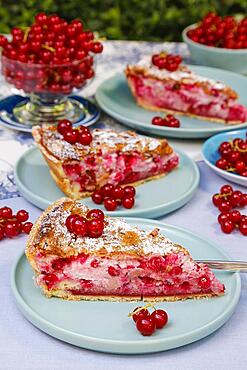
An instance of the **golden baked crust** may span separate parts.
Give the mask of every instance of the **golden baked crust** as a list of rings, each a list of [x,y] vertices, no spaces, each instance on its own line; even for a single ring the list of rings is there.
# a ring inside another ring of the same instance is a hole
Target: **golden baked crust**
[[[45,287],[42,287],[43,291],[47,298],[56,297],[62,298],[62,299],[66,300],[81,301],[79,300],[94,301],[99,301],[122,302],[130,302],[134,301],[153,302],[173,302],[190,299],[206,299],[212,297],[217,297],[225,294],[224,293],[220,294],[207,293],[197,294],[192,294],[172,296],[165,296],[149,297],[135,296],[105,295],[73,295],[67,291],[56,289],[49,290]]]
[[[68,231],[65,224],[66,218],[71,214],[79,214],[85,217],[89,209],[85,205],[68,198],[62,198],[51,205],[44,211],[33,226],[28,238],[26,248],[26,255],[30,262],[38,251],[44,255],[55,255],[59,257],[65,257],[76,256],[81,253],[90,254],[103,257],[110,256],[120,257],[124,254],[130,256],[142,256],[152,254],[156,249],[156,253],[163,255],[180,251],[185,254],[189,255],[188,251],[180,245],[173,243],[159,232],[157,229],[146,232],[128,224],[122,219],[105,216],[105,230],[101,238],[94,239],[83,237],[77,237]],[[144,242],[149,245],[145,249],[143,245]]]

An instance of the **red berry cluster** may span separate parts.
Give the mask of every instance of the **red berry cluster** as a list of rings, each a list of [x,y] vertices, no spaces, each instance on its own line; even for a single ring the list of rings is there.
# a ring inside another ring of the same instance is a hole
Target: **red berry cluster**
[[[23,232],[24,233],[29,234],[33,225],[31,222],[25,222],[29,219],[29,215],[27,211],[23,210],[19,210],[16,214],[16,215],[13,214],[13,210],[9,207],[5,206],[5,207],[0,208],[0,240],[4,239],[4,237],[12,238],[17,236]]]
[[[86,127],[82,125],[77,128],[72,129],[72,125],[71,121],[67,120],[68,119],[58,120],[57,130],[62,136],[63,134],[63,139],[71,144],[79,143],[83,145],[88,145],[92,142],[93,138],[91,133],[89,129]]]
[[[182,57],[178,55],[175,55],[169,54],[165,52],[162,52],[158,54],[154,54],[152,57],[152,64],[160,69],[165,69],[171,72],[176,71],[179,67],[182,61]]]
[[[5,36],[0,35],[0,45],[3,49],[2,66],[2,72],[8,82],[13,84],[19,89],[23,89],[25,92],[70,94],[74,88],[80,88],[85,85],[86,81],[90,79],[94,76],[94,72],[93,65],[94,59],[91,53],[101,53],[103,49],[103,45],[94,39],[94,33],[90,30],[84,30],[83,24],[80,20],[75,19],[69,23],[55,14],[49,16],[44,13],[38,13],[35,18],[35,22],[29,27],[14,27],[11,32],[12,37],[12,41],[9,42]]]
[[[236,207],[245,207],[247,204],[247,193],[242,193],[241,191],[235,190],[229,185],[225,185],[221,187],[220,193],[218,193],[213,195],[212,200],[213,203],[219,210],[221,212],[218,217],[218,221],[220,225],[223,232],[229,234],[237,227],[243,235],[247,236],[247,215],[242,215],[239,211],[234,209]]]
[[[133,312],[129,314],[133,319],[136,324],[136,327],[139,332],[144,336],[148,336],[152,335],[155,331],[156,329],[160,329],[162,328],[167,324],[168,320],[168,316],[166,312],[164,310],[160,309],[154,309],[154,310],[150,315],[148,308],[153,305],[147,305],[142,307],[137,307]]]
[[[214,13],[208,13],[197,26],[196,28],[192,29],[187,32],[187,36],[195,42],[206,45],[211,46],[223,48],[234,49],[238,49],[247,48],[247,17],[246,17],[240,21],[231,16],[222,17]]]
[[[92,209],[86,214],[86,218],[81,216],[77,214],[72,214],[66,218],[66,226],[68,230],[72,233],[76,234],[78,236],[96,238],[100,237],[103,233],[104,227],[104,214],[101,210],[97,209]]]
[[[153,117],[152,122],[153,125],[162,126],[170,127],[172,128],[176,128],[180,127],[180,121],[174,116],[170,114],[168,114],[164,117],[158,116]]]
[[[236,173],[242,176],[247,177],[247,141],[240,138],[235,138],[233,141],[221,143],[218,149],[218,151],[221,156],[216,162],[215,165],[219,168],[227,171]]]
[[[122,205],[125,208],[130,209],[134,206],[135,202],[135,198],[136,192],[134,186],[127,186],[123,187],[119,185],[115,186],[111,184],[107,183],[98,190],[94,191],[91,197],[95,204],[100,204],[104,203],[104,207],[105,207],[107,211],[115,211],[118,205]]]

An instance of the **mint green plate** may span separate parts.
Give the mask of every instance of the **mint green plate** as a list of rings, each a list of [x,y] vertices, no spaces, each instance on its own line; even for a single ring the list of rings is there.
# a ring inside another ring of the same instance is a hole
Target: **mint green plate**
[[[156,180],[151,181],[136,187],[137,192],[135,208],[128,210],[120,206],[117,211],[108,213],[114,216],[125,216],[153,218],[169,213],[182,206],[190,200],[194,194],[199,184],[199,171],[197,165],[184,153],[179,150],[176,150],[180,157],[180,164],[178,168],[174,170],[166,176]],[[44,209],[50,204],[64,195],[57,186],[50,174],[49,169],[39,150],[35,147],[30,149],[21,156],[16,164],[14,173],[16,185],[23,196],[28,200],[39,208]],[[104,210],[103,206],[99,206],[92,202],[91,198],[85,198],[82,202],[91,208],[100,208]]]
[[[33,324],[44,332],[61,340],[83,348],[104,352],[123,354],[136,354],[158,352],[182,346],[196,341],[207,336],[218,329],[230,318],[239,300],[241,285],[239,273],[221,272],[217,270],[216,275],[226,287],[226,294],[221,297],[199,300],[192,300],[164,303],[157,303],[156,307],[164,309],[168,312],[169,318],[168,325],[161,330],[157,330],[151,337],[144,337],[136,330],[132,319],[128,318],[128,313],[138,306],[141,302],[92,302],[82,301],[76,302],[53,298],[49,299],[44,296],[39,288],[35,287],[32,277],[33,273],[23,252],[13,266],[11,281],[12,289],[18,306],[25,317]],[[149,231],[156,227],[160,228],[162,233],[174,241],[185,246],[195,259],[228,259],[228,257],[213,244],[206,240],[183,229],[151,220],[130,218],[126,221]],[[217,340],[224,340],[220,335]]]
[[[149,111],[138,106],[135,101],[130,91],[124,74],[120,73],[104,81],[98,88],[96,94],[96,100],[102,109],[117,120],[137,130],[148,133],[167,137],[182,138],[202,138],[209,137],[217,133],[234,129],[247,127],[247,122],[239,125],[226,125],[203,120],[196,119],[184,116],[178,116],[180,120],[181,124],[180,128],[161,127],[152,125],[151,121],[153,117],[163,113]],[[199,66],[188,66],[196,73],[206,77],[221,81],[232,87],[239,94],[239,102],[247,107],[247,96],[246,92],[247,78],[239,74],[224,70],[214,68]]]

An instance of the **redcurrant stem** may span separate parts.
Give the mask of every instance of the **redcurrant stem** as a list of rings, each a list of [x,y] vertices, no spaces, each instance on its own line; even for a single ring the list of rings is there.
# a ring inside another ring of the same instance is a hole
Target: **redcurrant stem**
[[[161,51],[159,54],[160,57],[166,57],[168,53],[165,51]]]
[[[17,218],[13,217],[9,219],[6,219],[0,218],[0,224],[1,222],[12,221],[17,221]]]
[[[225,194],[220,194],[214,196],[217,198],[222,198],[227,197],[231,195],[231,193],[223,193]]]
[[[149,303],[144,306],[140,307],[137,309],[136,309],[130,313],[129,312],[128,317],[131,317],[135,314],[139,312],[144,309],[146,309],[150,307],[154,309],[155,311],[156,309],[153,303]]]
[[[27,42],[28,36],[29,33],[31,28],[29,27],[23,27],[24,33],[23,41],[24,43]]]
[[[247,152],[247,149],[243,149],[239,148],[238,144],[237,142],[234,148],[235,149],[240,152],[243,153]]]
[[[56,49],[45,44],[42,44],[41,47],[52,52],[55,52],[56,50]]]

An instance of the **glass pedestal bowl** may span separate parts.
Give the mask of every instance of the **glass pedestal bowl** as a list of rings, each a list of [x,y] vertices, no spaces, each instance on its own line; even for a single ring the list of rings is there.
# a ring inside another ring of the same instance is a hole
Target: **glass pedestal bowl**
[[[28,125],[33,125],[56,122],[61,119],[65,118],[69,119],[72,123],[82,120],[85,115],[86,108],[79,100],[71,99],[70,95],[86,87],[92,80],[94,75],[95,62],[93,56],[87,56],[82,60],[75,60],[66,64],[58,64],[54,65],[25,63],[8,58],[2,54],[1,58],[2,64],[2,73],[6,82],[25,93],[30,99],[16,105],[13,110],[14,117],[20,123]]]

